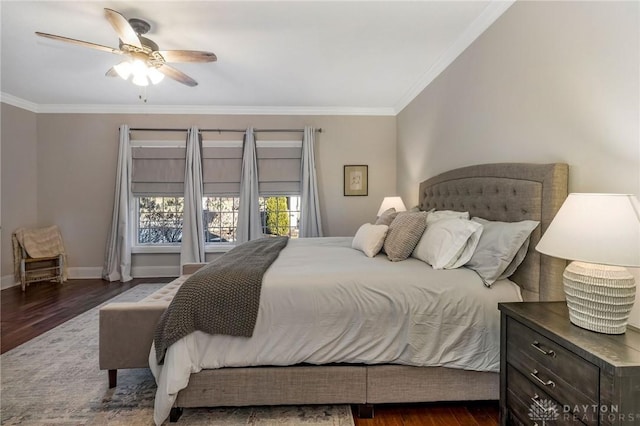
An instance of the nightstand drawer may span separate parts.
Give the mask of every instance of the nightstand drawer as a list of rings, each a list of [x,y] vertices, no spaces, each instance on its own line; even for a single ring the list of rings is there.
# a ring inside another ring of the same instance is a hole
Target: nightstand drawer
[[[549,395],[533,384],[524,376],[513,367],[507,366],[507,391],[506,396],[507,408],[522,424],[542,424],[552,420],[554,424],[561,425],[565,424],[575,426],[582,424],[573,420],[573,416],[564,414],[562,405],[555,400]]]
[[[542,387],[562,404],[572,405],[599,404],[599,368],[594,365],[509,317],[507,324],[507,362],[513,365],[531,381]]]
[[[547,398],[557,402],[561,411],[562,421],[568,421],[577,426],[582,423],[597,426],[615,426],[640,425],[640,340],[640,331],[630,327],[624,335],[610,335],[592,332],[570,324],[569,313],[565,302],[513,302],[498,304],[501,315],[500,426],[544,424],[529,418],[529,411],[536,393],[538,398]],[[550,380],[556,385],[547,384]],[[544,422],[548,425],[556,422]]]

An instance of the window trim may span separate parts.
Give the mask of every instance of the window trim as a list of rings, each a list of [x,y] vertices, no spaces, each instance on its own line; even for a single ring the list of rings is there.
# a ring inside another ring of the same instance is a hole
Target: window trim
[[[132,247],[131,254],[181,254],[181,246],[177,245],[162,245],[148,246],[139,245]],[[205,253],[224,253],[229,251],[236,246],[234,243],[211,243],[206,245],[205,246]]]

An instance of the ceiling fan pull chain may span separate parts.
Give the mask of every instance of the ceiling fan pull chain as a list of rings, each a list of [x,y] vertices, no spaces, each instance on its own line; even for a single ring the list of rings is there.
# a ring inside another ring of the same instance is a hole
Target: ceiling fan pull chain
[[[147,103],[147,87],[145,86],[140,86],[140,90],[139,99],[145,103]]]

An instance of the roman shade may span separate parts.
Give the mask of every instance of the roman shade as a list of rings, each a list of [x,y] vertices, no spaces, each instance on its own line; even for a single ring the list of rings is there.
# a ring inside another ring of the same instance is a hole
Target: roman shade
[[[186,149],[184,141],[140,141],[132,141],[132,191],[135,196],[156,196],[161,195],[182,196],[184,192],[185,161]],[[283,195],[299,195],[301,191],[301,171],[302,141],[256,141],[256,148],[260,196]],[[240,182],[243,150],[242,141],[202,141],[202,175],[204,195],[228,196],[237,196],[240,192]]]
[[[132,141],[131,149],[132,159],[131,189],[134,196],[184,196],[185,161],[186,151],[185,141],[140,141]]]
[[[238,196],[240,192],[240,185],[242,166],[242,160],[243,152],[242,141],[204,141],[202,155],[202,167],[204,191],[204,195],[227,195]]]
[[[301,191],[301,171],[302,141],[258,141],[256,145],[257,149],[259,190],[261,196],[299,195]]]

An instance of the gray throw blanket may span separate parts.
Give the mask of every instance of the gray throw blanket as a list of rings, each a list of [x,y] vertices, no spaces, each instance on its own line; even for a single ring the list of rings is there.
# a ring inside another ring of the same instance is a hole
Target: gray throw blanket
[[[212,334],[219,334],[248,337],[252,336],[258,312],[263,275],[289,241],[287,237],[273,237],[254,240],[239,245],[199,270],[185,281],[162,316],[156,328],[154,339],[157,362],[162,364],[168,347],[187,335],[197,330]]]

